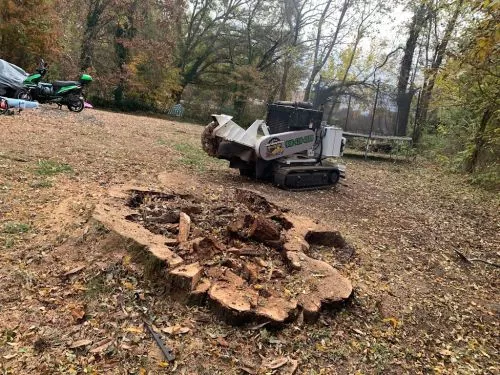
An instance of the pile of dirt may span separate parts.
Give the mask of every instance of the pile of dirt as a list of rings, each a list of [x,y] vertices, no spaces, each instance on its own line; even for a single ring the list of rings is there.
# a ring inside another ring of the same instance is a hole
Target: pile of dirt
[[[235,189],[218,196],[207,193],[198,196],[134,187],[123,187],[111,189],[111,193],[96,209],[94,217],[110,229],[127,239],[132,239],[141,249],[166,266],[159,269],[166,274],[165,286],[169,294],[190,304],[209,304],[220,317],[229,323],[238,324],[254,321],[262,321],[280,324],[299,318],[308,321],[316,320],[322,308],[341,306],[352,294],[351,282],[329,264],[321,260],[310,257],[311,244],[315,246],[329,247],[332,254],[345,249],[352,252],[352,247],[343,239],[340,233],[326,230],[307,218],[294,216],[251,190]],[[156,273],[154,277],[164,277]]]

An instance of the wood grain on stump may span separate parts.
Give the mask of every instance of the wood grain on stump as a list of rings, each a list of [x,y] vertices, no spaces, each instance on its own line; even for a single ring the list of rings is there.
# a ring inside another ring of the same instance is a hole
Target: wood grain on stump
[[[203,273],[203,267],[197,262],[192,264],[184,265],[177,267],[169,271],[168,275],[168,279],[169,289],[173,292],[183,292],[187,293],[191,292],[199,281]]]
[[[252,316],[251,312],[258,302],[258,292],[249,287],[243,279],[229,270],[225,270],[219,279],[213,281],[208,293],[209,297],[213,303],[214,310],[221,318],[234,324],[239,324],[246,323]]]
[[[287,298],[271,296],[266,298],[264,297],[260,297],[258,302],[258,306],[256,310],[256,314],[260,317],[270,321],[274,323],[284,323],[294,318],[297,312],[297,301],[293,299],[289,300]]]
[[[345,277],[340,274],[340,272],[325,262],[311,258],[301,252],[296,254],[289,254],[290,257],[299,263],[300,270],[295,273],[294,277],[300,281],[305,290],[298,296],[298,303],[303,309],[305,321],[315,321],[318,317],[322,306],[327,307],[337,307],[350,298],[353,290],[351,282]]]

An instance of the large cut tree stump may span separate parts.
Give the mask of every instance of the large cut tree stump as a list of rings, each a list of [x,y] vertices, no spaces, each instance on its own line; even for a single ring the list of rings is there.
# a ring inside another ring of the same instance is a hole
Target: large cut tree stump
[[[188,296],[187,303],[191,305],[198,305],[200,306],[204,304],[206,300],[207,295],[211,285],[210,281],[202,278]]]
[[[261,296],[259,299],[259,305],[256,310],[257,315],[262,319],[269,321],[274,324],[278,323],[279,324],[287,322],[295,318],[297,311],[297,301],[293,299],[288,300],[288,299],[280,297],[276,297],[271,295],[271,296],[266,298]]]
[[[208,294],[208,296],[216,313],[223,319],[233,324],[243,324],[256,319],[261,320],[268,321],[275,324],[281,324],[293,319],[296,315],[297,309],[297,301],[293,299],[287,299],[283,297],[276,297],[270,292],[268,296],[262,296],[243,279],[228,269],[224,270],[219,269],[215,269],[210,273],[217,279],[213,282]]]
[[[214,195],[201,188],[202,195],[164,193],[160,190],[121,186],[111,190],[109,195],[96,208],[93,217],[124,239],[135,260],[143,260],[137,254],[144,255],[145,267],[150,263],[156,280],[163,281],[167,291],[176,299],[189,304],[201,305],[208,303],[223,320],[233,324],[264,322],[277,326],[294,320],[300,311],[307,322],[315,321],[323,308],[342,305],[352,295],[352,284],[328,263],[308,256],[323,252],[347,251],[350,246],[339,233],[322,226],[310,219],[294,215],[267,201],[265,197],[249,191],[237,190],[235,194]],[[133,246],[129,246],[130,239],[134,240]]]
[[[235,191],[235,201],[242,203],[246,206],[253,212],[264,214],[269,214],[272,212],[281,212],[278,206],[270,202],[263,196],[255,192],[250,190],[237,188]]]

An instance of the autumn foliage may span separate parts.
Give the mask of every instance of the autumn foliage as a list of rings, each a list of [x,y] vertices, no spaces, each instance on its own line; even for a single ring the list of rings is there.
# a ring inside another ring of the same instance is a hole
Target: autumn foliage
[[[57,59],[60,55],[62,48],[60,37],[61,27],[61,22],[54,8],[54,1],[50,0],[0,0],[0,57],[6,60],[26,68],[36,63],[39,56],[49,56],[53,59]]]

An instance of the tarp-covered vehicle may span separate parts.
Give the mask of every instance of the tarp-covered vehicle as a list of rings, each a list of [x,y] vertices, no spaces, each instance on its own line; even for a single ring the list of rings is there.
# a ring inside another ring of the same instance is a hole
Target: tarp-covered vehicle
[[[28,77],[28,73],[19,67],[4,60],[0,59],[0,96],[3,96],[13,98],[17,98],[17,92],[23,88],[23,81]]]

